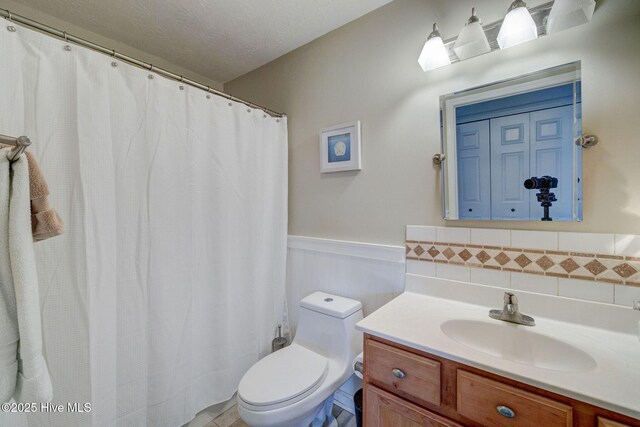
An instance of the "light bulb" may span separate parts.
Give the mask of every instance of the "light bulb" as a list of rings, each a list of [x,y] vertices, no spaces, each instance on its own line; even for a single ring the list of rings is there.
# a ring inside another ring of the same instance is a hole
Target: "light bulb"
[[[428,37],[419,57],[418,62],[424,71],[426,71],[441,67],[450,64],[450,59],[438,29],[437,24],[434,24],[432,33]]]
[[[480,20],[475,13],[475,7],[472,10],[472,15],[469,19],[466,25],[462,28],[453,48],[454,52],[460,60],[463,60],[489,52],[491,51],[490,45],[488,41]]]
[[[516,0],[511,5],[498,34],[497,41],[501,49],[504,49],[538,38],[537,27],[523,0]]]

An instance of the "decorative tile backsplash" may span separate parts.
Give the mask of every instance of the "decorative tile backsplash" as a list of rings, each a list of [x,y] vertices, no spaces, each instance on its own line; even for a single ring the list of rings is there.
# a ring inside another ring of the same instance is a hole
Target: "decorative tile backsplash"
[[[406,243],[406,269],[407,273],[546,294],[631,306],[634,300],[640,300],[640,236],[597,233],[586,233],[424,226],[407,226]]]
[[[594,281],[616,284],[635,286],[640,286],[640,257],[551,250],[540,250],[536,249],[448,242],[406,240],[406,256],[408,260],[415,260],[520,273],[525,273],[564,278]]]

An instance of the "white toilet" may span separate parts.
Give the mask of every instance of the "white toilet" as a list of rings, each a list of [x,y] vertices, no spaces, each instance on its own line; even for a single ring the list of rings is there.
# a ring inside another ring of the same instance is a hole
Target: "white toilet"
[[[334,392],[352,375],[352,361],[362,350],[362,334],[355,329],[355,324],[363,318],[362,305],[359,301],[315,291],[300,302],[297,332],[291,345],[267,356],[250,368],[240,382],[238,389],[238,410],[241,417],[247,424],[256,427],[286,426],[293,427],[321,426],[325,420],[332,422],[331,410]]]

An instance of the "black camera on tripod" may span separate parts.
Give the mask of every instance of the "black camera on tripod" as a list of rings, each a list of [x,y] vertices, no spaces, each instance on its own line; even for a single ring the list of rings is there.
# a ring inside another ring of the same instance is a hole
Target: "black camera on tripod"
[[[524,181],[524,187],[529,190],[538,189],[542,190],[546,189],[548,190],[552,188],[557,188],[558,182],[557,178],[546,175],[541,177],[533,177],[528,179]]]
[[[544,209],[544,216],[540,219],[543,221],[552,221],[552,219],[549,215],[549,209],[552,205],[552,202],[557,201],[555,194],[550,192],[550,189],[558,187],[558,179],[547,175],[540,177],[532,177],[524,181],[524,187],[529,190],[533,190],[535,189],[540,190],[536,195],[538,201]]]

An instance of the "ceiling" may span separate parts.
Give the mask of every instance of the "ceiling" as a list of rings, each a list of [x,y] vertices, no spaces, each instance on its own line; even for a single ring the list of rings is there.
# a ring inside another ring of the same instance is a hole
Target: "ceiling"
[[[387,0],[14,0],[17,2],[103,36],[134,47],[216,81],[223,83],[242,75],[339,27],[391,1]]]

